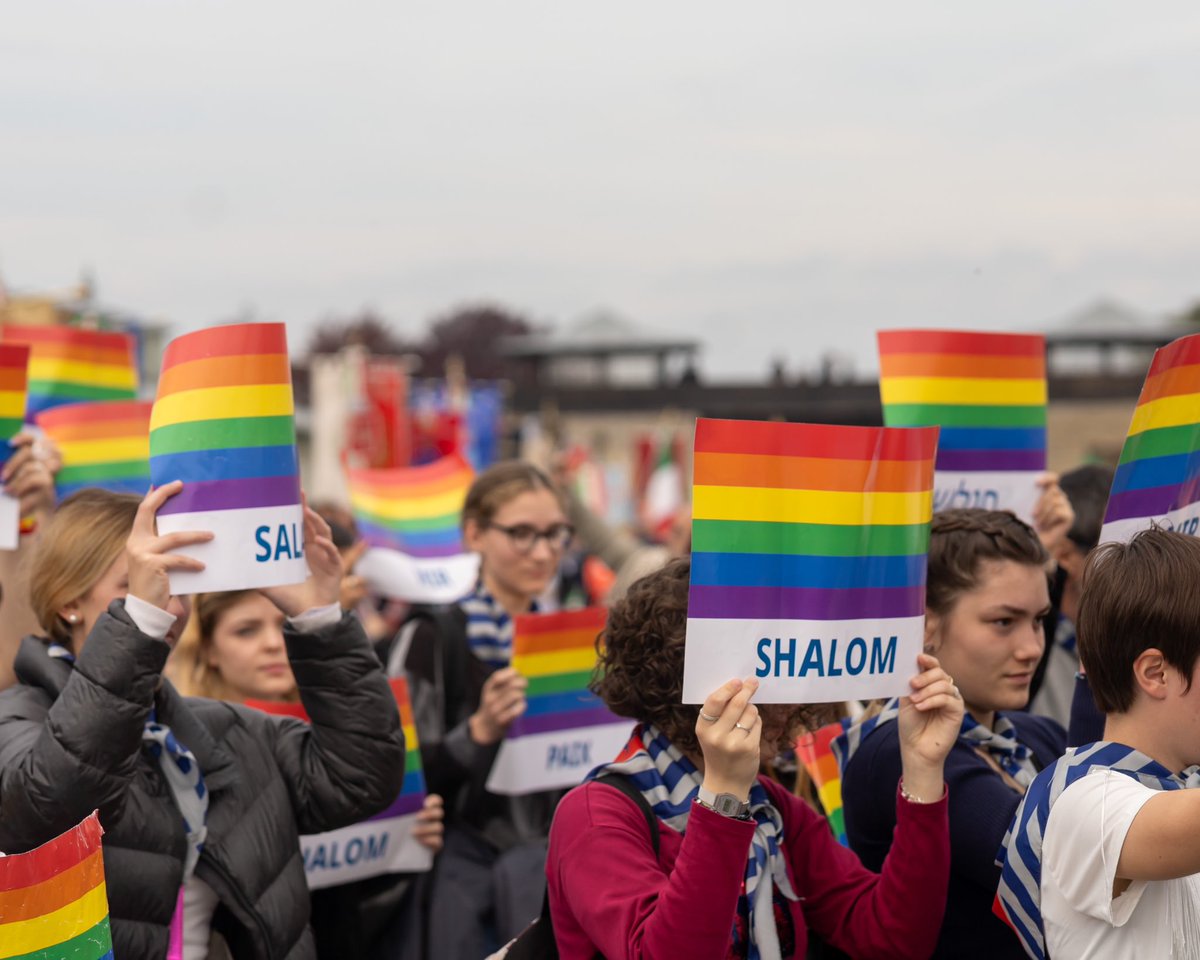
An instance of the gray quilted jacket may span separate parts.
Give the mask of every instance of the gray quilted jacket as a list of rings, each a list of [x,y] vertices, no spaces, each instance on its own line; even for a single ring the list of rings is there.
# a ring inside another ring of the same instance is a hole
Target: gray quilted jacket
[[[235,958],[311,958],[316,955],[308,926],[309,900],[298,836],[338,828],[380,811],[397,795],[403,778],[404,746],[393,695],[358,622],[347,614],[338,624],[308,635],[286,629],[287,652],[312,725],[217,701],[182,697],[160,676],[169,647],[135,628],[121,601],[116,601],[94,627],[75,665],[49,656],[44,641],[26,637],[15,662],[18,684],[0,693],[0,851],[16,854],[48,841],[98,808],[104,832],[103,849],[115,956],[129,960],[166,956],[169,927],[181,882],[186,845],[182,821],[157,762],[142,747],[143,726],[151,709],[196,756],[210,793],[207,841],[195,871],[220,897],[213,923]]]

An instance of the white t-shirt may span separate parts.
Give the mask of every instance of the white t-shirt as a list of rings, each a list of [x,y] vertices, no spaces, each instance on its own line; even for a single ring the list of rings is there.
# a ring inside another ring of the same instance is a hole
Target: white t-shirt
[[[1159,792],[1124,774],[1099,768],[1067,787],[1051,808],[1043,843],[1041,894],[1047,952],[1051,958],[1101,958],[1105,960],[1132,960],[1200,957],[1200,874],[1168,881],[1134,881],[1115,899],[1112,894],[1118,860],[1129,828],[1141,806]]]

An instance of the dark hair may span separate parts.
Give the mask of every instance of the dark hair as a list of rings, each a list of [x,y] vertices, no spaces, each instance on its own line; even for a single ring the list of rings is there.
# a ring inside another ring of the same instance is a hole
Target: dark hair
[[[1033,529],[1010,512],[975,509],[950,509],[933,514],[928,555],[926,607],[935,614],[944,615],[950,612],[963,594],[979,586],[980,567],[987,560],[1008,560],[1032,566],[1044,566],[1049,560],[1048,554]]]
[[[695,730],[700,706],[681,703],[690,569],[690,559],[680,558],[668,562],[664,567],[636,581],[609,612],[606,627],[596,642],[600,661],[591,688],[617,715],[656,725],[679,750],[695,755],[700,752]],[[804,725],[813,726],[824,720],[828,708],[812,705],[795,707],[768,705],[759,708],[765,724],[781,722],[790,735]]]
[[[1061,475],[1059,484],[1070,503],[1075,515],[1075,520],[1067,536],[1085,555],[1098,545],[1107,503],[1115,471],[1110,467],[1091,463]]]
[[[1140,654],[1151,647],[1160,650],[1169,665],[1180,672],[1189,686],[1200,652],[1200,595],[1196,592],[1200,577],[1200,539],[1181,533],[1153,528],[1136,533],[1127,543],[1107,543],[1095,548],[1085,567],[1082,595],[1076,627],[1079,653],[1097,706],[1106,713],[1123,713],[1133,705],[1135,691],[1132,665]]]

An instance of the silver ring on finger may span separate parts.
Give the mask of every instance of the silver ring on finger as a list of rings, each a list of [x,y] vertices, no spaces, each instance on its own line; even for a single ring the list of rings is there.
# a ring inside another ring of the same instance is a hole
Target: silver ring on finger
[[[737,721],[734,726],[739,729],[749,732],[752,727],[744,725]]]
[[[709,723],[713,723],[718,722],[719,716],[711,716],[707,714],[702,710],[699,713],[699,717],[703,720]]]

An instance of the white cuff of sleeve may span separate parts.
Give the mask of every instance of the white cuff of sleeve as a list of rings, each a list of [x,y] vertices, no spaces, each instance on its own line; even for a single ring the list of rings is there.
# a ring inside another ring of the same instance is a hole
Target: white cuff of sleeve
[[[311,633],[336,624],[341,620],[342,612],[340,602],[335,602],[325,606],[311,608],[294,617],[290,618],[288,622],[300,633]]]
[[[129,593],[125,599],[125,609],[137,628],[143,633],[156,639],[164,640],[177,618],[172,614]]]

